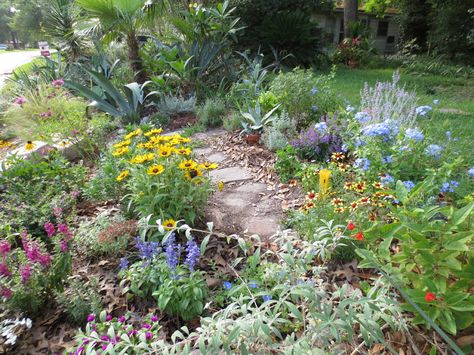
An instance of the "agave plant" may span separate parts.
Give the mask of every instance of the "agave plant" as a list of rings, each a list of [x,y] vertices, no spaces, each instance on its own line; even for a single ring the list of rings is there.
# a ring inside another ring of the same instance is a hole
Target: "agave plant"
[[[257,100],[255,108],[248,107],[248,112],[241,112],[243,119],[241,120],[241,124],[243,127],[243,132],[249,133],[254,132],[261,132],[265,126],[270,125],[273,121],[273,115],[280,106],[279,104],[273,108],[268,112],[262,116],[262,113],[259,101]]]
[[[94,88],[88,88],[76,82],[69,81],[65,81],[66,87],[75,90],[88,99],[93,101],[89,104],[115,117],[119,117],[125,123],[136,123],[140,117],[140,113],[146,99],[150,96],[157,94],[156,90],[146,95],[144,89],[151,81],[140,84],[134,82],[124,86],[124,94],[114,87],[110,80],[99,72],[84,68],[96,85]]]

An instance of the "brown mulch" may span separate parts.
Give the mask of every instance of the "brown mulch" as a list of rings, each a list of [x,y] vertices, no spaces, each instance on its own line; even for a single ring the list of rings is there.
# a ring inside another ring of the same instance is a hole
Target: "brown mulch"
[[[169,123],[166,128],[166,129],[170,131],[174,131],[183,128],[193,125],[197,123],[199,119],[194,113],[183,113],[175,116],[171,118]]]

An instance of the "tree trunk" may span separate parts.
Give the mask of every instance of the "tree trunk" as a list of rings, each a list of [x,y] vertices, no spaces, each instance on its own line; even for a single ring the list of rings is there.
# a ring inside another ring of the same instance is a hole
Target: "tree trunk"
[[[344,0],[344,38],[348,38],[352,37],[351,28],[351,24],[357,21],[358,5],[358,0]]]
[[[127,36],[127,43],[129,51],[128,55],[130,63],[131,69],[133,70],[135,78],[138,83],[144,83],[146,80],[146,74],[144,71],[141,59],[139,55],[139,44],[135,32],[129,32]]]

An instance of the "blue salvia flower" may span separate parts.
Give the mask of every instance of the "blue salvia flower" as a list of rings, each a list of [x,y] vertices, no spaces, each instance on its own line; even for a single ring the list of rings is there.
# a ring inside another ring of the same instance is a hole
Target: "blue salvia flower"
[[[428,146],[427,146],[425,150],[425,153],[428,155],[433,157],[437,159],[440,158],[441,154],[444,148],[436,144],[432,144]]]
[[[194,239],[187,241],[186,247],[186,251],[187,255],[184,263],[188,266],[189,270],[192,271],[194,270],[194,267],[200,255],[200,249]]]
[[[129,266],[129,262],[127,258],[125,257],[124,257],[120,259],[119,267],[121,271],[125,270]]]
[[[419,142],[419,141],[423,141],[424,137],[423,133],[417,128],[410,128],[406,130],[405,135],[406,138]]]
[[[415,183],[411,181],[407,180],[409,181],[403,181],[403,183],[408,191],[409,191],[415,187]]]
[[[169,265],[170,270],[174,271],[178,265],[181,251],[181,246],[176,244],[175,241],[175,235],[173,232],[168,238],[166,241],[165,246],[165,251],[168,267]]]
[[[138,250],[139,254],[142,259],[152,259],[155,255],[160,253],[161,252],[160,243],[156,242],[147,242],[143,240],[139,237],[136,237],[136,246]]]
[[[361,169],[364,171],[368,170],[370,166],[370,160],[366,158],[357,158],[354,163],[354,167],[360,169]]]

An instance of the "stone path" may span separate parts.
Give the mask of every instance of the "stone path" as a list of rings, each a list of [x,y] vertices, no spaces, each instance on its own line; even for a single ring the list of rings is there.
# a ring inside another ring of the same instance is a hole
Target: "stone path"
[[[216,191],[210,199],[206,212],[207,220],[213,221],[216,229],[229,234],[257,234],[263,238],[273,235],[279,228],[278,222],[283,216],[281,205],[278,201],[272,198],[273,193],[271,188],[264,183],[255,182],[254,177],[250,171],[243,167],[232,165],[228,156],[221,152],[213,150],[208,144],[194,150],[199,160],[219,163],[219,168],[210,173],[213,184],[217,185],[219,181],[224,182],[224,190]],[[204,142],[215,137],[225,135],[227,131],[219,130],[214,130],[192,136],[194,140],[200,140]]]

